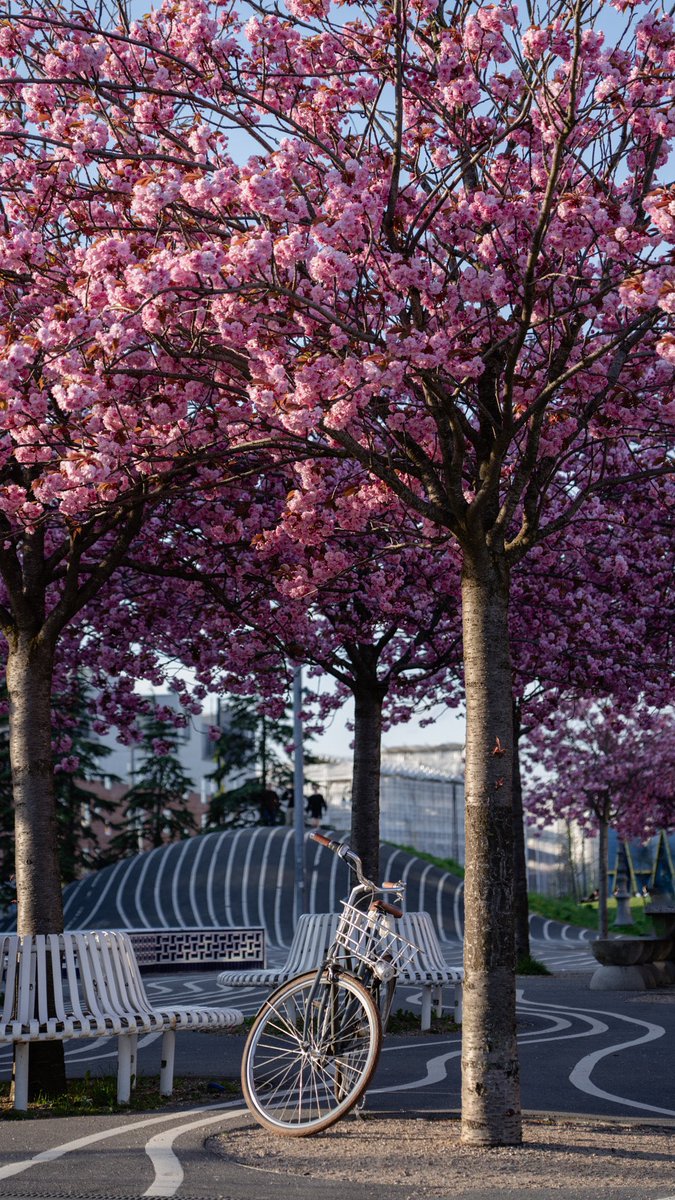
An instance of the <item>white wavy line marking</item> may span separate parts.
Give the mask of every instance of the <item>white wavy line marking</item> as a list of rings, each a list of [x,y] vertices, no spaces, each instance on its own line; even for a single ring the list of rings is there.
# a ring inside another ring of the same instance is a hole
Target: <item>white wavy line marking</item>
[[[174,1120],[179,1116],[195,1116],[202,1112],[209,1112],[215,1109],[224,1109],[240,1101],[230,1101],[200,1107],[185,1113],[173,1113],[124,1124],[92,1134],[58,1145],[20,1162],[0,1167],[0,1180],[17,1175],[40,1163],[50,1162],[60,1158],[67,1154],[93,1144],[110,1139],[130,1131]]]
[[[217,1121],[230,1120],[243,1115],[250,1115],[247,1108],[242,1108],[226,1114],[220,1113],[205,1119],[189,1122],[156,1135],[145,1145],[145,1152],[151,1161],[155,1174],[155,1179],[148,1189],[142,1194],[146,1196],[173,1196],[183,1181],[184,1173],[181,1164],[173,1150],[173,1142],[181,1135],[191,1130]]]
[[[590,1015],[602,1017],[610,1017],[630,1025],[641,1027],[646,1031],[643,1035],[625,1042],[616,1043],[587,1055],[576,1064],[569,1076],[569,1080],[576,1089],[586,1094],[617,1104],[661,1115],[675,1117],[675,1110],[652,1105],[609,1092],[592,1083],[590,1076],[595,1067],[603,1058],[629,1048],[657,1040],[665,1036],[666,1031],[664,1027],[608,1010],[580,1009],[551,1004],[523,1001],[524,1005],[534,1009],[554,1010],[588,1019]]]
[[[417,1079],[404,1084],[398,1083],[385,1087],[369,1089],[367,1094],[372,1095],[403,1091],[441,1083],[447,1078],[446,1063],[461,1056],[461,1047],[432,1057],[426,1061],[426,1074]],[[588,1036],[598,1031],[593,1028],[587,1031],[565,1035],[561,1038],[553,1037],[542,1037],[536,1033],[523,1035],[518,1039],[519,1044],[546,1041],[564,1040],[568,1037]],[[556,1014],[544,1013],[551,1023],[548,1029],[544,1031],[548,1034],[556,1034],[559,1030],[570,1027],[571,1022]],[[404,1046],[396,1046],[384,1047],[382,1053],[394,1051],[398,1054],[408,1049],[414,1049],[419,1053],[419,1042]],[[594,1025],[601,1025],[598,1021]]]
[[[590,1076],[597,1063],[607,1056],[643,1044],[656,1040],[665,1035],[665,1028],[646,1022],[639,1022],[629,1018],[622,1019],[646,1026],[648,1031],[640,1037],[597,1051],[584,1057],[574,1068],[569,1077],[571,1083],[579,1090],[589,1095],[640,1110],[666,1116],[675,1117],[675,1110],[648,1104],[610,1093],[591,1082]]]
[[[453,1059],[458,1058],[461,1054],[461,1048],[444,1054],[435,1056],[426,1061],[426,1075],[407,1083],[399,1083],[386,1087],[368,1089],[368,1095],[376,1095],[413,1089],[440,1083],[447,1079],[446,1063]]]
[[[116,1059],[118,1054],[117,1035],[113,1034],[107,1038],[95,1039],[93,1044],[83,1045],[76,1048],[69,1048],[66,1043],[65,1050],[66,1062],[78,1061],[82,1060],[86,1063],[107,1059]],[[137,1047],[138,1051],[147,1047],[162,1037],[162,1030],[146,1034],[139,1039]],[[103,1046],[112,1041],[114,1042],[113,1048],[108,1052],[103,1052]]]

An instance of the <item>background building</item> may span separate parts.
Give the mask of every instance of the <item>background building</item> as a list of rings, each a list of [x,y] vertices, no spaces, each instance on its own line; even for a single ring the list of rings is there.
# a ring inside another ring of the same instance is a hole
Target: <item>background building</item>
[[[380,827],[382,840],[464,863],[465,846],[464,829],[464,784],[462,776],[452,776],[423,765],[415,766],[411,747],[401,747],[401,766],[397,747],[383,754],[380,795]],[[350,759],[332,759],[313,764],[307,768],[307,779],[323,794],[329,807],[323,821],[340,833],[348,834],[351,822],[351,802],[352,764]]]
[[[465,856],[464,809],[464,747],[455,741],[433,745],[409,744],[383,747],[380,803],[382,839],[464,864]],[[597,886],[597,838],[588,837],[575,825],[559,819],[541,831],[533,826],[525,826],[529,890],[545,895],[585,897]],[[207,710],[179,734],[178,755],[193,784],[188,803],[199,828],[205,826],[208,802],[216,787],[209,776],[214,771],[214,742],[207,731],[218,725],[218,713]],[[352,758],[348,757],[326,757],[306,767],[305,793],[315,788],[323,794],[329,807],[323,824],[348,837],[351,821]],[[106,793],[120,803],[138,762],[138,747],[121,745],[112,733],[103,739],[112,750],[104,768],[121,780]],[[642,852],[649,871],[656,855],[656,838]],[[610,880],[618,851],[615,835],[610,836]],[[176,706],[175,696],[157,696],[158,703]],[[631,863],[638,853],[634,847]]]

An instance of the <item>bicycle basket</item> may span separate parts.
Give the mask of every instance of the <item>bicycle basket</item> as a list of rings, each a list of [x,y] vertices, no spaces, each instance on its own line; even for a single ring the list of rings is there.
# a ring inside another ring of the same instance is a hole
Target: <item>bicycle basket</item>
[[[394,967],[397,973],[404,969],[418,951],[418,948],[390,928],[386,914],[381,913],[376,910],[364,911],[358,909],[346,902],[342,902],[342,912],[336,933],[335,940],[348,954],[373,967],[384,959]]]

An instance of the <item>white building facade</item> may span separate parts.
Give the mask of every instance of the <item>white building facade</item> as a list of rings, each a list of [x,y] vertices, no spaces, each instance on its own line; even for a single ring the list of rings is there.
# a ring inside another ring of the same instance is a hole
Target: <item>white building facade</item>
[[[464,863],[465,854],[464,821],[464,778],[450,776],[426,767],[403,766],[390,762],[388,754],[382,763],[380,793],[380,831],[382,840]],[[335,759],[313,764],[307,769],[308,781],[322,793],[329,807],[323,821],[340,834],[348,835],[351,823],[352,762],[347,759]]]

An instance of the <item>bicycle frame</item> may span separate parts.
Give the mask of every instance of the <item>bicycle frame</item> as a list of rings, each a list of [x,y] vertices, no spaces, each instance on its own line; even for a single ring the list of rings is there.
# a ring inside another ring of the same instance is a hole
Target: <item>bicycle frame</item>
[[[406,888],[405,882],[385,883],[379,887],[364,876],[361,859],[346,844],[333,841],[318,833],[311,833],[310,838],[337,853],[355,874],[357,881],[345,902],[335,938],[317,971],[314,992],[318,989],[319,983],[325,972],[332,978],[338,978],[340,973],[346,971],[362,982],[378,1000],[381,984],[389,985],[387,1003],[381,1013],[384,1031],[392,1003],[397,971],[391,955],[386,952],[375,961],[370,953],[365,957],[355,953],[346,953],[353,941],[348,935],[350,923],[346,914],[354,912],[364,914],[365,920],[362,931],[365,939],[375,941],[385,922],[392,935],[395,920],[403,914],[401,906]],[[395,899],[396,905],[382,899],[383,895]]]

